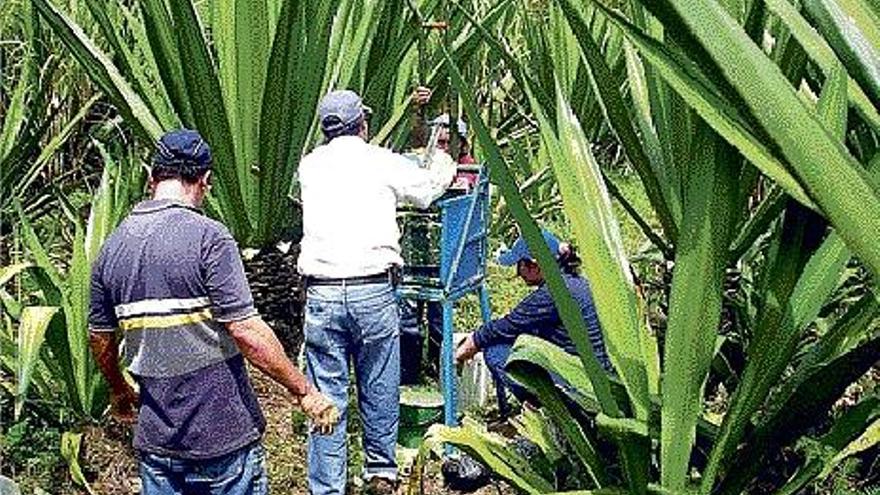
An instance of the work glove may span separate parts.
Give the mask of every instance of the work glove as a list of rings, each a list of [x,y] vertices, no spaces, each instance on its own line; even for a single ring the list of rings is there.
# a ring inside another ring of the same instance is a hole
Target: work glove
[[[432,91],[431,88],[424,86],[419,86],[412,92],[412,101],[415,106],[420,107],[426,105],[429,101],[432,95]]]
[[[451,184],[457,171],[457,165],[450,155],[444,151],[435,148],[430,158],[429,168],[434,177],[434,179],[437,183],[447,187]]]
[[[299,398],[298,405],[301,410],[312,422],[312,430],[322,435],[328,435],[333,432],[335,425],[339,422],[340,414],[338,409],[329,398],[313,387],[306,395]]]

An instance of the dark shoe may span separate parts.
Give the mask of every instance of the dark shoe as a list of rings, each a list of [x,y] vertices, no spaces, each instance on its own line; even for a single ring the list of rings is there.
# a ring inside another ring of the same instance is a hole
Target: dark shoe
[[[363,495],[392,495],[396,494],[397,484],[395,481],[380,477],[372,477],[367,483],[364,488]]]
[[[467,454],[463,453],[456,457],[450,457],[445,459],[442,465],[441,470],[446,486],[451,489],[466,493],[473,492],[489,483],[490,477],[490,472],[485,466]]]

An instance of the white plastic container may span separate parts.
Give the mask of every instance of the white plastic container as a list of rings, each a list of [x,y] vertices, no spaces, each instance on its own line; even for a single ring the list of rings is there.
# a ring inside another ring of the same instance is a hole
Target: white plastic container
[[[484,361],[482,353],[478,353],[474,358],[464,365],[458,379],[458,409],[461,413],[476,408],[485,408],[490,400],[494,400],[494,388],[491,375]],[[468,334],[464,333],[456,333],[453,340],[456,344],[462,341]]]

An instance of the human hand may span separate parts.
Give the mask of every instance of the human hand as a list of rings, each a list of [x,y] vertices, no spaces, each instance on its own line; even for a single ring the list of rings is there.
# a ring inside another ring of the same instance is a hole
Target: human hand
[[[559,244],[557,256],[558,255],[566,255],[570,253],[572,249],[570,243],[566,242],[562,242]]]
[[[312,429],[319,434],[324,435],[328,435],[333,432],[335,425],[339,422],[340,416],[338,408],[334,405],[330,399],[316,389],[312,388],[306,395],[298,399],[297,404],[302,411],[312,422]]]
[[[472,190],[476,183],[477,179],[474,177],[466,173],[457,173],[453,180],[451,188],[461,190],[468,192]]]
[[[111,391],[110,404],[110,416],[121,423],[130,424],[136,423],[139,405],[139,394],[127,383],[115,390]]]
[[[466,338],[461,341],[455,351],[455,359],[459,367],[474,357],[479,351],[474,339],[473,334],[469,334]]]
[[[419,86],[413,91],[412,98],[413,103],[417,106],[422,106],[426,105],[429,101],[432,95],[432,90],[428,87],[423,86]]]

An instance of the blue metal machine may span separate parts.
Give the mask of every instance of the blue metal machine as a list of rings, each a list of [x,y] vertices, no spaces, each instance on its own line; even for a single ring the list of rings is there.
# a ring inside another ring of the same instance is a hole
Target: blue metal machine
[[[453,426],[457,424],[457,397],[454,355],[455,350],[453,316],[454,301],[474,292],[479,295],[482,318],[486,323],[491,317],[486,281],[488,250],[487,242],[489,221],[489,182],[485,168],[477,166],[471,170],[479,174],[475,186],[469,192],[449,193],[435,202],[429,210],[401,209],[397,214],[402,230],[402,252],[405,264],[398,291],[401,296],[408,299],[439,302],[442,307],[443,332],[440,356],[440,377],[444,400],[444,419],[446,425]]]

